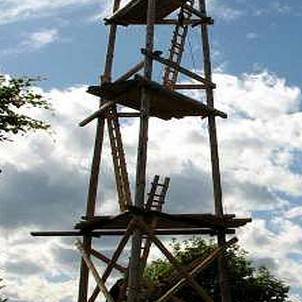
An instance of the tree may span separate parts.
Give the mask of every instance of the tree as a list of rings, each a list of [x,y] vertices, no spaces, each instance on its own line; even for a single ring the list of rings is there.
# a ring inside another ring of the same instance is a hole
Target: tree
[[[232,297],[232,302],[290,302],[288,297],[289,287],[281,280],[272,275],[267,268],[263,267],[255,268],[250,260],[248,260],[247,253],[237,245],[230,248],[225,254],[228,264],[229,277]],[[207,242],[198,237],[187,241],[182,244],[173,241],[172,246],[173,253],[177,260],[183,265],[187,265],[199,257],[206,258],[217,246],[212,242]],[[172,276],[177,276],[178,274],[173,267],[168,261],[161,259],[154,261],[146,268],[145,275],[146,279],[156,287],[155,296],[159,297],[167,289],[172,285],[169,282]],[[195,276],[195,280],[207,291],[214,301],[220,301],[218,275],[218,263],[214,261],[208,268]],[[200,302],[200,298],[191,287],[186,285],[174,294],[182,301]]]
[[[5,285],[1,285],[1,284],[3,280],[4,279],[0,278],[0,290],[5,287]],[[6,298],[0,297],[0,302],[5,302],[9,300]]]
[[[35,92],[33,86],[36,82],[40,80],[39,78],[29,78],[25,77],[17,78],[8,78],[0,74],[0,142],[2,141],[11,140],[10,137],[18,133],[24,134],[28,132],[39,130],[46,130],[50,128],[49,124],[43,121],[31,117],[24,113],[24,109],[31,109],[36,108],[50,110],[51,108],[47,100],[41,95]]]

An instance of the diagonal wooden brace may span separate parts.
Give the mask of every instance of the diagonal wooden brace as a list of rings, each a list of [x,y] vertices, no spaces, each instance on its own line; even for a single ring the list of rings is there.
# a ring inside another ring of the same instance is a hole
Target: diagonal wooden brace
[[[210,264],[222,254],[225,249],[231,245],[236,243],[239,240],[235,237],[230,240],[224,245],[217,248],[207,257],[203,260],[200,259],[195,262],[201,262],[197,265],[193,265],[195,266],[190,270],[189,274],[193,276],[194,275],[202,271],[207,268]],[[185,285],[187,280],[183,278],[173,286],[163,295],[158,299],[154,302],[162,302],[167,300],[172,297],[175,292],[179,290]]]
[[[192,288],[194,288],[201,298],[206,302],[213,302],[212,298],[206,293],[206,292],[194,279],[186,270],[183,266],[179,264],[175,258],[170,252],[163,244],[153,233],[145,223],[141,220],[138,223],[142,230],[149,234],[150,237],[154,243],[159,249],[166,257],[176,269],[187,281]]]
[[[90,251],[91,255],[92,255],[98,259],[108,264],[111,262],[111,259],[106,256],[98,251],[91,249]],[[114,268],[121,272],[121,273],[125,273],[127,272],[127,268],[117,263],[115,263]]]
[[[82,257],[85,262],[87,266],[91,272],[97,284],[99,291],[102,291],[108,302],[115,302],[106,287],[105,283],[100,276],[97,271],[93,263],[86,252],[83,245],[82,244],[78,239],[75,244],[75,245],[78,249],[82,255]]]
[[[109,262],[107,267],[102,277],[103,282],[106,282],[112,271],[112,270],[116,264],[117,261],[128,241],[135,227],[135,219],[131,220],[126,231],[117,248],[112,257],[111,261]],[[100,291],[99,287],[96,287],[93,292],[93,293],[89,299],[88,302],[94,302],[98,295]]]
[[[89,123],[95,119],[99,117],[101,117],[102,114],[108,110],[108,108],[112,107],[115,103],[116,102],[110,101],[106,101],[105,103],[100,106],[100,108],[91,115],[85,119],[81,122],[79,124],[80,127],[84,127],[85,126]]]

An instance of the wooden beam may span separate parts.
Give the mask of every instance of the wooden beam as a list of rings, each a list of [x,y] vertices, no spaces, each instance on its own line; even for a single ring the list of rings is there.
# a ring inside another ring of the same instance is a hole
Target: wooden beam
[[[108,264],[102,277],[103,282],[107,282],[106,281],[110,275],[119,257],[127,243],[132,233],[135,226],[134,221],[133,219],[129,224],[128,228],[123,237],[119,243],[118,246],[113,255],[112,258]],[[89,299],[88,302],[94,302],[98,295],[100,291],[99,287],[96,287],[93,292],[93,293]]]
[[[221,218],[223,215],[222,192],[219,160],[218,145],[216,125],[216,120],[214,115],[208,115],[208,126],[211,157],[212,175],[214,198],[215,214]],[[224,257],[220,256],[218,262],[219,280],[221,295],[221,302],[231,302],[232,300],[231,294],[229,286],[228,274]],[[208,29],[207,25],[203,24],[201,26],[201,35],[203,50],[204,73],[207,80],[212,81],[212,69],[210,57],[210,49]],[[214,94],[212,89],[209,86],[206,90],[207,106],[214,108]],[[200,14],[205,17],[207,16],[205,0],[199,0],[199,6]],[[226,235],[222,229],[218,234],[218,245],[221,246],[225,244],[226,240]]]
[[[172,236],[183,235],[210,235],[212,236],[217,235],[217,231],[212,229],[200,228],[195,228],[185,229],[157,229],[153,232],[159,236],[174,235]],[[70,237],[83,236],[85,233],[77,231],[46,231],[42,232],[31,232],[31,235],[37,237]],[[111,230],[102,230],[89,232],[85,232],[92,237],[109,236],[122,236],[125,234],[125,230],[109,229]],[[235,229],[226,229],[225,232],[227,234],[235,234]]]
[[[149,120],[151,96],[147,91],[147,87],[142,87],[141,92],[141,97],[139,134],[137,154],[136,176],[135,197],[135,206],[142,208],[144,207],[145,190],[146,182],[147,151],[148,143],[148,136]],[[142,278],[142,273],[140,267],[140,260],[142,237],[140,230],[136,229],[133,234],[132,239],[131,256],[129,266],[129,272],[128,293],[127,302],[140,302],[141,298],[138,294],[140,289],[140,285]],[[154,34],[156,14],[156,0],[148,0],[147,19],[145,49],[152,54],[154,46]],[[148,80],[152,80],[153,64],[153,58],[145,56],[144,69],[144,77]]]
[[[216,88],[216,85],[210,81],[204,78],[177,64],[170,60],[163,58],[156,52],[149,52],[145,49],[142,49],[141,51],[144,55],[153,59],[167,66],[169,66],[177,70],[187,76],[205,84],[208,87],[212,88]]]
[[[198,90],[201,89],[206,89],[206,86],[205,85],[197,84],[176,84],[172,87],[176,90],[183,90],[198,89]]]
[[[158,248],[166,257],[180,274],[185,278],[190,286],[194,288],[201,298],[206,302],[213,302],[212,298],[208,295],[204,289],[200,286],[186,270],[175,258],[159,239],[155,236],[146,224],[142,221],[140,221],[140,225],[143,230],[147,232],[154,243]]]
[[[91,254],[92,255],[102,261],[108,264],[111,262],[110,258],[109,258],[103,254],[98,251],[97,251],[93,249],[90,250]],[[117,263],[115,263],[114,266],[114,268],[118,270],[122,273],[126,273],[127,272],[127,268],[126,268],[122,266]]]
[[[125,73],[117,79],[114,81],[117,82],[124,81],[128,79],[139,71],[144,67],[144,60],[143,60],[130,69]]]
[[[101,115],[105,112],[116,103],[112,101],[107,101],[101,105],[99,109],[92,114],[81,122],[79,124],[80,127],[84,127],[85,126],[92,121],[97,118],[101,117]]]
[[[114,300],[107,289],[105,283],[100,276],[97,271],[93,263],[90,259],[89,255],[86,252],[84,247],[80,241],[78,240],[75,244],[78,249],[80,252],[86,264],[93,276],[95,280],[100,291],[102,291],[104,295],[108,302],[115,302]]]
[[[135,118],[140,117],[140,113],[138,112],[119,112],[118,115],[119,118]]]
[[[234,237],[225,244],[224,245],[217,248],[207,257],[203,260],[199,259],[193,262],[199,263],[198,265],[194,265],[194,267],[190,270],[189,274],[193,276],[205,269],[218,257],[223,253],[223,251],[231,245],[235,244],[239,240],[235,237]],[[163,295],[158,299],[154,302],[163,302],[167,300],[172,296],[186,284],[187,280],[183,278],[173,286]]]

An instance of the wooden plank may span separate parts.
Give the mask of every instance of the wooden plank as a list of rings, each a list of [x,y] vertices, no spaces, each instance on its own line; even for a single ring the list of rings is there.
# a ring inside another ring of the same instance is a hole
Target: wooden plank
[[[146,224],[141,221],[140,220],[140,225],[142,229],[148,233],[154,243],[159,249],[166,257],[180,274],[185,278],[190,286],[194,288],[201,298],[206,302],[213,302],[212,298],[208,295],[204,289],[200,286],[186,270],[183,266],[179,264],[177,260],[175,258],[163,244],[152,232],[148,227]]]
[[[102,291],[104,295],[108,302],[115,302],[114,300],[107,289],[105,283],[100,276],[97,271],[93,263],[90,259],[89,255],[86,252],[84,247],[80,241],[78,240],[75,244],[78,249],[82,255],[83,258],[85,262],[92,274],[95,279],[95,280],[100,291]]]
[[[126,5],[110,17],[106,19],[106,23],[113,23],[123,25],[144,24],[148,24],[148,0],[132,0]],[[154,24],[158,20],[160,20],[164,18],[181,6],[185,0],[156,0],[156,4],[157,8],[155,13]]]
[[[206,235],[210,235],[212,236],[217,235],[217,231],[207,228],[191,228],[187,229],[181,228],[179,229],[155,229],[154,233],[159,236],[172,235],[176,236],[179,235],[202,235],[202,234]],[[42,232],[31,232],[31,236],[42,237],[75,237],[85,235],[81,232],[77,231],[46,231]],[[125,229],[120,230],[112,229],[110,230],[101,230],[97,231],[87,232],[88,235],[92,237],[109,236],[123,236],[125,232]],[[225,229],[225,234],[235,234],[235,229]]]
[[[218,257],[223,253],[223,251],[231,245],[236,243],[239,240],[235,237],[234,237],[225,244],[215,249],[206,259],[202,260],[202,258],[195,261],[194,262],[199,264],[192,266],[194,267],[190,270],[189,274],[193,276],[205,269]],[[158,299],[154,302],[162,302],[168,300],[168,299],[185,285],[187,281],[185,278],[183,278],[179,281],[173,286],[163,295]]]

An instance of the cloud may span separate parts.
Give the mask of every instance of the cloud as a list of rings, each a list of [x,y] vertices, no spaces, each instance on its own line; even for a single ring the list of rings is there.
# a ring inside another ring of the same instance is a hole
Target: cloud
[[[33,0],[25,0],[21,2],[16,0],[5,0],[0,3],[0,25],[34,18],[38,18],[48,16],[57,13],[59,9],[71,7],[77,7],[89,4],[97,3],[100,1],[92,0],[47,0],[43,1]]]
[[[31,49],[39,49],[54,42],[58,40],[59,36],[58,30],[56,29],[44,29],[46,30],[41,30],[36,32],[30,33],[26,40],[25,39],[22,43],[21,42],[22,46],[27,47]]]
[[[55,133],[52,137],[39,133],[24,137],[16,137],[14,143],[6,143],[5,150],[0,150],[2,174],[0,182],[1,208],[0,265],[6,269],[7,293],[12,301],[40,302],[71,301],[75,299],[78,273],[78,253],[72,248],[72,240],[30,238],[29,231],[40,229],[69,229],[84,215],[95,123],[81,129],[76,124],[97,108],[98,99],[85,93],[86,86],[78,86],[63,90],[54,89],[44,92],[52,101],[57,114],[51,115],[36,111],[37,116],[50,121]],[[240,243],[249,250],[258,264],[268,263],[276,274],[298,288],[302,287],[301,280],[297,279],[302,264],[292,257],[293,253],[301,255],[301,225],[292,219],[300,215],[300,207],[292,208],[292,200],[301,198],[301,174],[299,169],[292,169],[298,153],[302,150],[301,111],[301,92],[299,88],[290,86],[276,75],[264,71],[257,74],[246,74],[240,77],[217,72],[214,78],[218,85],[216,96],[217,107],[229,113],[229,120],[218,120],[218,130],[225,209],[227,213],[235,212],[240,216],[254,214],[255,221],[239,232]],[[166,122],[155,118],[150,120],[148,168],[148,185],[155,174],[171,177],[171,184],[165,208],[168,212],[213,212],[209,150],[206,120],[193,118]],[[117,213],[117,207],[111,155],[106,134],[103,152],[100,185],[102,193],[98,195],[98,214]],[[138,126],[137,120],[121,121],[130,179],[133,188],[134,183]],[[105,238],[100,246],[105,248],[109,255],[113,242]],[[28,273],[28,278],[22,278],[15,272],[20,269]],[[201,99],[202,95],[196,93],[194,97]]]

